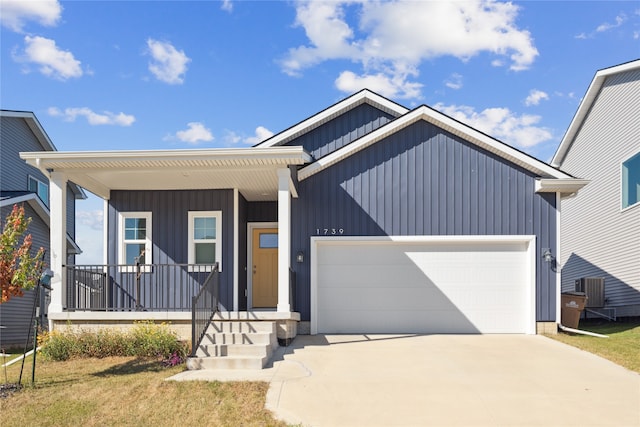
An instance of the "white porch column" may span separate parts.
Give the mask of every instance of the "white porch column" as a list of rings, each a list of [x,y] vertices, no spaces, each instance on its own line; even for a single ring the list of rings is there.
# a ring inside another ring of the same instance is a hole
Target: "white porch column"
[[[277,312],[290,312],[289,271],[291,254],[290,243],[290,232],[291,226],[290,222],[291,212],[291,201],[290,184],[291,176],[289,168],[285,168],[277,170],[278,178],[278,297]]]
[[[51,282],[52,289],[51,294],[51,301],[49,307],[49,313],[61,313],[63,310],[63,303],[66,292],[65,286],[66,282],[66,271],[64,266],[67,264],[67,241],[66,236],[67,232],[66,228],[67,214],[67,178],[63,173],[57,172],[50,172],[50,226],[50,268],[54,273]]]

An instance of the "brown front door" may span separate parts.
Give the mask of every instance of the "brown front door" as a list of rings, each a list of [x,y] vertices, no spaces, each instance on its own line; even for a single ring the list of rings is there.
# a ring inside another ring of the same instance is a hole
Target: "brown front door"
[[[254,308],[275,308],[277,304],[278,272],[278,232],[277,228],[254,228],[252,236],[252,275],[252,299]]]

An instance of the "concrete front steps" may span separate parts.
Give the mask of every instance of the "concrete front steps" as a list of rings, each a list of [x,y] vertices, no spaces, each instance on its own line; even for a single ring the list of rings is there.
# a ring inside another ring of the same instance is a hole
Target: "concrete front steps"
[[[234,320],[214,320],[209,326],[195,356],[187,359],[187,366],[188,370],[207,369],[262,369],[269,361],[278,344],[276,322],[266,321]]]

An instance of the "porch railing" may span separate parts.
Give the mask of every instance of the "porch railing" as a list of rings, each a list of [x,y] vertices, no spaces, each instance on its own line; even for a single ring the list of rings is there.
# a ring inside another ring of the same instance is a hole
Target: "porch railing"
[[[198,294],[215,266],[211,265],[179,264],[154,264],[150,265],[66,265],[67,273],[66,298],[66,310],[71,311],[192,311],[192,297]]]
[[[211,272],[197,295],[192,298],[192,340],[191,357],[195,357],[199,343],[203,338],[210,323],[218,308],[219,296],[219,278],[218,265],[217,263]]]

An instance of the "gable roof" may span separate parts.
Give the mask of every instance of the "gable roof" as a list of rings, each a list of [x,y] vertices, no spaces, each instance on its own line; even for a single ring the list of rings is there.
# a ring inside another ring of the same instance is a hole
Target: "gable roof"
[[[16,118],[23,119],[45,151],[57,151],[57,149],[38,120],[33,112],[27,111],[5,110],[0,110],[0,117]],[[86,199],[87,197],[82,188],[73,183],[70,183],[70,187],[76,199]]]
[[[366,103],[397,118],[405,114],[409,111],[406,107],[402,106],[367,89],[364,89],[356,93],[310,117],[287,129],[254,146],[257,147],[269,147],[282,145],[322,125],[352,109],[364,103]]]
[[[640,70],[640,59],[629,62],[597,71],[582,101],[552,159],[551,164],[557,167],[561,166],[572,144],[584,121],[600,92],[607,78],[614,75],[634,70]]]
[[[50,212],[48,208],[35,193],[24,191],[0,191],[0,207],[4,208],[17,204],[28,203],[30,206],[48,227],[50,227]],[[72,237],[67,233],[68,254],[80,254],[83,252]]]
[[[5,117],[20,118],[24,120],[31,130],[45,151],[57,151],[57,150],[53,143],[43,128],[33,112],[25,111],[4,110],[0,110],[0,117]]]
[[[466,140],[500,157],[536,174],[542,178],[573,180],[572,176],[504,143],[462,123],[425,105],[422,105],[362,137],[307,166],[301,169],[298,174],[299,180],[303,180],[358,152],[359,151],[376,143],[390,135],[420,120],[426,121]]]

